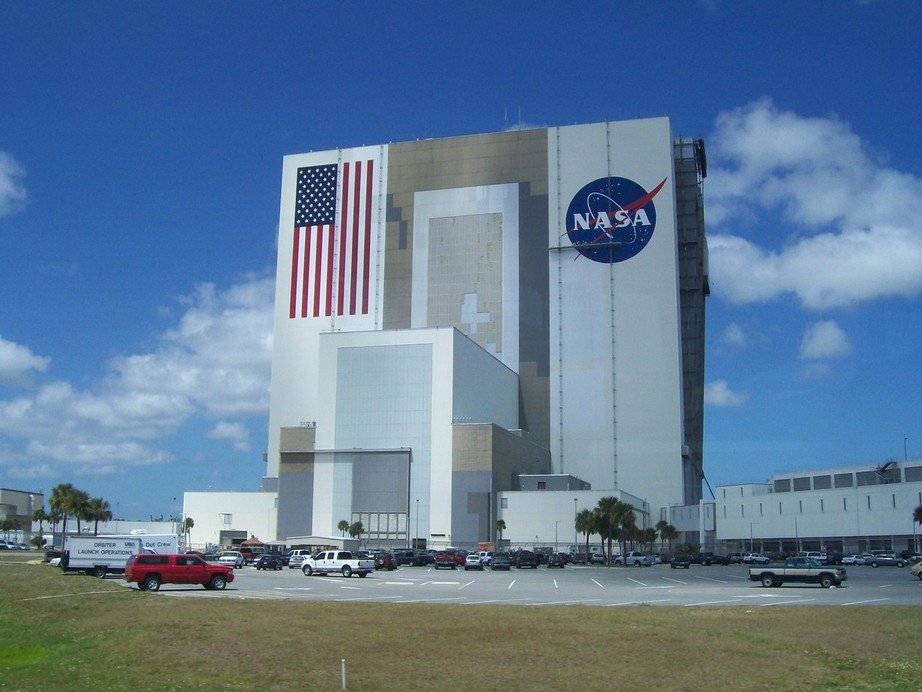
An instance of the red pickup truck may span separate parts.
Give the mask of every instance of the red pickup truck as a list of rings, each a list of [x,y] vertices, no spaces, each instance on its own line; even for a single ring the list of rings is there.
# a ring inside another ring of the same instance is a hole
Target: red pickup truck
[[[233,568],[223,565],[208,563],[198,556],[189,554],[137,554],[131,556],[126,563],[123,579],[130,583],[137,583],[141,590],[157,591],[163,583],[179,584],[201,584],[205,589],[222,590],[234,579]]]

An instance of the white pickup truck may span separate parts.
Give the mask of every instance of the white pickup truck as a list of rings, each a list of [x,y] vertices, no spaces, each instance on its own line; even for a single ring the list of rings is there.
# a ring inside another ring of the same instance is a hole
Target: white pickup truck
[[[304,561],[301,568],[304,575],[341,573],[345,577],[350,577],[354,574],[358,574],[360,578],[364,578],[368,573],[374,572],[375,568],[374,559],[367,559],[355,557],[351,551],[336,550],[318,552]]]
[[[844,568],[824,565],[812,558],[804,557],[792,557],[786,559],[783,564],[767,564],[749,568],[749,580],[761,582],[764,587],[771,587],[780,586],[785,582],[816,583],[825,588],[841,585],[848,578]]]

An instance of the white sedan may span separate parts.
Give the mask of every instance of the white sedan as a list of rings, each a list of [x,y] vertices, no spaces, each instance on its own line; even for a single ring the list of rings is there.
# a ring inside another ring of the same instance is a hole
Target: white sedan
[[[483,562],[481,558],[478,554],[469,554],[465,559],[464,567],[465,571],[473,569],[483,571]]]

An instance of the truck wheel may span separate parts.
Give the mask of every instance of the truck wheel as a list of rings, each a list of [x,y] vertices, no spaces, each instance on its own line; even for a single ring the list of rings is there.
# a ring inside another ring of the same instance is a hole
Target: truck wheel
[[[342,575],[347,578],[350,578],[352,575],[352,570],[350,566],[345,564],[342,568]]]
[[[875,561],[871,563],[872,568],[877,568],[878,566],[878,562]]]
[[[140,588],[143,590],[154,591],[158,591],[160,587],[160,581],[158,577],[154,575],[151,575],[146,577],[141,583]]]
[[[897,561],[896,565],[899,569],[900,568],[904,567],[905,563],[902,561]]]
[[[106,567],[102,566],[95,566],[93,572],[93,576],[101,579],[105,578],[107,571]]]
[[[761,578],[761,582],[764,587],[769,588],[775,586],[775,580],[773,574],[763,574]]]
[[[359,576],[360,578],[364,578],[366,577],[368,573],[366,572],[359,572]]]
[[[309,565],[304,565],[302,568],[303,575],[308,577],[312,575],[313,571],[311,566]]]
[[[830,588],[833,584],[833,580],[831,575],[825,574],[820,576],[820,584],[822,588]]]
[[[225,577],[220,575],[215,575],[212,579],[210,583],[210,588],[216,590],[224,590],[226,586],[227,582]]]

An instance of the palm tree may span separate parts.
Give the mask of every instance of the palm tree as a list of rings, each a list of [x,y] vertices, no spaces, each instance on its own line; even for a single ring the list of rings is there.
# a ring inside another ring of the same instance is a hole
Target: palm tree
[[[98,536],[98,525],[99,521],[110,521],[113,516],[111,511],[109,502],[101,498],[89,498],[84,511],[84,518],[90,521],[94,521],[94,536]]]
[[[497,545],[498,550],[502,542],[502,533],[507,527],[505,522],[502,518],[496,521],[495,526],[499,534]]]
[[[194,521],[192,517],[187,516],[184,520],[183,525],[183,530],[185,537],[185,542],[188,549],[190,542],[190,538],[191,530],[194,526]]]
[[[77,532],[81,534],[81,520],[88,521],[92,520],[88,516],[90,497],[87,491],[75,489],[71,496],[71,512],[77,521]]]
[[[364,532],[364,528],[363,523],[359,521],[355,522],[348,527],[348,531],[351,537],[354,538],[361,539],[361,536]]]
[[[41,507],[33,511],[32,520],[34,522],[38,522],[39,526],[38,535],[39,542],[36,547],[42,548],[43,522],[49,519],[48,515],[45,511],[43,507]]]
[[[677,529],[672,525],[667,523],[666,526],[661,529],[661,534],[662,538],[668,541],[670,552],[672,549],[672,542],[679,537],[679,533]]]
[[[56,512],[60,519],[63,519],[62,536],[66,535],[67,529],[67,518],[69,513],[68,509],[70,496],[75,489],[73,485],[69,483],[64,483],[56,485],[52,488],[49,500],[49,504],[53,512]]]
[[[595,532],[596,518],[592,510],[584,509],[579,512],[575,519],[575,526],[578,533],[584,533],[586,536],[586,558],[588,561],[590,535]]]
[[[607,564],[611,566],[612,544],[615,533],[620,525],[620,520],[622,515],[621,502],[618,498],[611,496],[599,499],[595,511],[600,521],[598,528],[600,534],[603,538],[607,538]]]
[[[914,509],[913,514],[913,519],[914,523],[918,523],[918,524],[922,525],[922,503]],[[916,550],[918,550],[918,544],[912,547]]]
[[[346,520],[340,520],[337,525],[337,529],[341,531],[341,535],[344,537],[346,531],[349,530],[350,526],[349,522]]]

